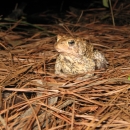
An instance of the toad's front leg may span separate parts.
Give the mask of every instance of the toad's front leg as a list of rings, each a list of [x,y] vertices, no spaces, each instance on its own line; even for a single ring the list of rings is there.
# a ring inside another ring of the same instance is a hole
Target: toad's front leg
[[[55,65],[55,74],[62,77],[67,77],[67,75],[63,73],[62,66],[62,61],[61,63],[60,57],[57,57]]]

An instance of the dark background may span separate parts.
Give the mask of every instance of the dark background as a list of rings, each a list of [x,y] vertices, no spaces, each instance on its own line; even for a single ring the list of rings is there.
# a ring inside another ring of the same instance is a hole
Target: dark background
[[[21,4],[23,2],[25,2],[27,5],[24,10],[24,13],[29,14],[37,13],[42,12],[47,10],[51,10],[57,13],[59,13],[59,11],[65,12],[64,11],[68,10],[69,6],[72,6],[76,8],[83,9],[87,9],[92,2],[96,1],[94,0],[23,0],[25,1],[21,0],[3,0],[2,2],[1,0],[0,7],[0,15],[6,16],[6,15],[10,14],[15,7],[16,3]],[[101,4],[102,7],[102,0],[99,0],[99,1]],[[61,11],[61,6],[63,2],[62,10]]]
[[[23,18],[23,20],[24,20],[30,23],[34,23],[41,24],[41,23],[46,24],[50,24],[59,22],[59,18],[63,20],[65,19],[68,14],[70,14],[70,12],[77,16],[80,16],[81,12],[81,10],[84,10],[84,15],[86,15],[87,17],[83,17],[86,18],[88,17],[87,14],[95,15],[96,13],[96,18],[103,23],[110,23],[111,25],[111,19],[110,8],[104,7],[102,1],[103,0],[2,0],[0,4],[0,17],[2,17],[2,20],[6,18],[10,18],[14,20],[17,20]],[[130,0],[111,0],[112,5],[115,19],[115,22],[120,25],[123,25],[124,23],[129,24],[130,19],[129,10]],[[17,10],[18,11],[13,12],[13,11],[15,8],[16,4],[21,5],[22,3],[26,3],[26,5],[22,13]],[[77,10],[75,11],[70,9],[69,7],[73,7]],[[90,23],[91,18],[88,18],[90,19],[86,22],[89,23]],[[104,18],[104,16],[107,16],[108,14],[109,16]],[[73,20],[74,19],[70,20],[73,21]]]

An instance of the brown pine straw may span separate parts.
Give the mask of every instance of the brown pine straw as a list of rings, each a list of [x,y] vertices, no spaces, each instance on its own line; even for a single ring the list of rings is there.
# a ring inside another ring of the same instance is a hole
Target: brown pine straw
[[[12,26],[12,27],[5,31],[0,31],[0,45],[1,49],[0,54],[0,107],[1,105],[0,114],[0,129],[15,130],[21,129],[22,130],[48,130],[63,130],[61,129],[70,130],[110,130],[130,130],[130,80],[127,79],[130,75],[130,42],[129,38],[130,34],[130,26],[117,26],[113,27],[112,25],[98,23],[94,21],[88,23],[87,21],[89,17],[92,21],[92,15],[88,12],[87,20],[81,21],[81,19],[86,17],[80,17],[79,22],[75,24],[70,21],[75,19],[73,12],[67,14],[63,23],[48,25],[39,25],[40,27],[45,29],[41,31],[32,29],[29,31],[17,31],[13,30],[20,24],[20,20]],[[89,79],[83,80],[76,80],[78,76],[76,77],[59,77],[54,74],[54,67],[56,58],[58,54],[54,49],[54,44],[56,41],[56,34],[67,34],[71,33],[76,36],[82,37],[88,40],[93,44],[95,48],[103,52],[109,63],[107,70],[95,70],[95,76]],[[55,97],[59,100],[55,103],[49,104],[50,99]],[[71,32],[67,32],[63,26],[68,28]],[[126,14],[128,13],[126,9]]]

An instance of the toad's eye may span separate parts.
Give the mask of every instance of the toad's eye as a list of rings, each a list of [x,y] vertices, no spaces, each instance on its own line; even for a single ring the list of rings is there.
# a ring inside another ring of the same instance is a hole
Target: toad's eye
[[[69,42],[68,40],[68,44],[72,46],[76,43],[75,42],[74,40],[70,40]]]

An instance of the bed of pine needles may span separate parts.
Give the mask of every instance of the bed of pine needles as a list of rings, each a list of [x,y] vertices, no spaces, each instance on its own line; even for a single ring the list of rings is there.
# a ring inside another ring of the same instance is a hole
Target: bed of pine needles
[[[86,13],[78,15],[68,12],[62,20],[57,17],[51,17],[57,21],[55,24],[50,24],[32,25],[20,20],[15,22],[5,21],[1,22],[0,25],[2,28],[0,32],[0,108],[0,130],[42,130],[46,129],[47,130],[91,130],[130,130],[130,40],[129,11],[130,4],[127,4],[122,7],[121,5],[115,8],[115,22],[116,26],[113,26],[110,10],[90,10]],[[54,67],[56,58],[58,54],[54,48],[54,44],[56,41],[56,35],[59,34],[71,34],[88,39],[93,44],[95,48],[103,52],[109,64],[108,68],[105,70],[96,70],[94,78],[78,81],[75,77],[71,78],[59,77],[54,74]],[[54,104],[49,105],[48,101],[53,97],[58,97],[58,101]],[[107,14],[108,14],[106,19],[100,19]],[[93,16],[93,11],[95,12]]]

